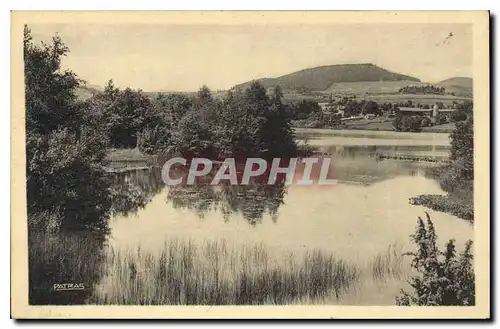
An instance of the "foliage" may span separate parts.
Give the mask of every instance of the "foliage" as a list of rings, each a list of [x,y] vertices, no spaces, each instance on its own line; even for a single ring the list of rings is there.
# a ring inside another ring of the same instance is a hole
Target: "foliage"
[[[411,132],[420,132],[422,127],[422,117],[420,116],[406,116],[399,114],[394,118],[393,122],[393,126],[396,131]]]
[[[208,88],[204,87],[192,100],[193,104],[177,124],[176,130],[172,134],[168,149],[171,153],[184,155],[190,157],[195,155],[213,158],[222,158],[230,156],[240,156],[245,157],[261,155],[265,153],[271,156],[292,156],[298,152],[291,129],[289,111],[281,102],[282,92],[277,88],[273,96],[268,96],[265,89],[259,83],[255,83],[243,92],[231,92],[222,100],[213,99]]]
[[[431,121],[429,117],[426,116],[421,119],[421,127],[427,127],[431,126]]]
[[[417,246],[417,251],[407,254],[413,256],[412,266],[419,274],[411,279],[410,283],[416,295],[412,295],[402,290],[401,296],[396,299],[397,304],[407,306],[411,305],[426,306],[471,306],[475,305],[475,277],[473,267],[472,240],[466,241],[464,251],[457,256],[453,239],[447,243],[444,251],[438,250],[437,244],[437,237],[434,226],[428,214],[427,214],[427,227],[419,216],[417,227],[415,233],[411,235],[414,242]]]
[[[431,85],[418,86],[412,85],[414,86],[407,86],[400,88],[398,92],[402,94],[429,94],[440,95],[444,95],[446,91],[444,87],[438,87]]]
[[[466,110],[467,119],[464,121],[456,122],[454,131],[450,134],[451,142],[450,158],[453,160],[454,168],[457,180],[462,179],[473,180],[474,176],[474,147],[473,116],[472,109]]]
[[[440,125],[445,124],[448,122],[448,118],[445,114],[441,113],[438,113],[436,117],[436,125]]]
[[[430,209],[437,211],[445,212],[453,215],[458,217],[472,222],[474,218],[474,210],[472,204],[464,201],[463,199],[459,198],[452,197],[444,195],[420,195],[416,197],[410,198],[410,203],[414,205],[422,205]]]
[[[382,114],[382,112],[379,106],[379,104],[374,101],[371,100],[365,103],[364,103],[362,111],[363,114],[373,114],[378,115]]]
[[[27,192],[28,215],[40,212],[58,213],[62,219],[61,228],[92,228],[101,230],[107,227],[107,215],[111,204],[106,191],[109,186],[101,169],[105,162],[105,147],[107,140],[98,117],[91,112],[87,113],[85,105],[76,102],[75,89],[80,81],[73,72],[60,70],[61,59],[68,51],[58,36],[54,37],[51,45],[44,44],[38,45],[33,44],[30,30],[25,26],[24,35],[24,47],[26,114]]]
[[[321,112],[321,108],[317,102],[304,99],[293,104],[291,109],[292,113],[292,118],[296,120],[302,120],[306,119],[312,114]]]
[[[458,109],[452,113],[451,116],[451,122],[456,122],[463,121],[467,119],[467,114],[464,110]]]
[[[473,191],[474,179],[474,152],[473,123],[472,102],[465,102],[458,105],[461,111],[465,112],[467,119],[455,123],[454,129],[450,135],[451,141],[450,159],[452,164],[431,170],[426,173],[433,178],[439,181],[441,188],[449,194],[445,196],[423,195],[413,199],[416,203],[421,204],[435,210],[447,212],[472,222],[474,219],[474,195]]]
[[[152,125],[156,122],[157,115],[149,98],[143,94],[141,90],[133,90],[129,88],[122,90],[114,86],[113,80],[109,80],[103,93],[96,94],[91,98],[86,101],[89,111],[98,114],[106,124],[106,131],[109,137],[110,142],[110,146],[115,147],[132,148],[137,146],[139,137],[142,132],[147,129],[151,130],[156,127]]]

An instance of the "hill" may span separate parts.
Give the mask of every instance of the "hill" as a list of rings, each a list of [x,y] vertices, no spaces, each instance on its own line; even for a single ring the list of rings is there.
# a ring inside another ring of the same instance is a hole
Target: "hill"
[[[85,84],[78,87],[77,86],[76,93],[77,97],[81,100],[85,100],[91,97],[96,94],[102,92],[104,89],[102,87],[94,85],[89,84]]]
[[[454,77],[442,81],[436,84],[445,88],[447,92],[453,92],[458,96],[469,97],[473,97],[473,79],[466,77]]]
[[[324,91],[331,87],[334,83],[345,83],[367,81],[397,81],[420,82],[420,80],[416,78],[392,72],[384,69],[372,64],[344,64],[342,65],[336,65],[324,66],[306,69],[289,74],[276,78],[267,78],[255,80],[261,82],[265,88],[279,86],[286,90],[297,90],[304,89],[314,91]],[[249,81],[234,87],[238,89],[245,89],[254,81]]]
[[[457,86],[468,87],[472,88],[473,86],[473,79],[468,77],[454,77],[442,81],[437,84],[439,84],[445,86]]]

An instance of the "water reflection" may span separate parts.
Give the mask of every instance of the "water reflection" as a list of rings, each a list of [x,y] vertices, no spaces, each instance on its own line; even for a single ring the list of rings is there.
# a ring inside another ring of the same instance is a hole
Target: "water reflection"
[[[153,196],[159,193],[163,189],[164,184],[161,178],[161,171],[157,168],[147,169],[134,170],[118,173],[110,173],[109,175],[112,182],[112,187],[110,192],[112,197],[112,210],[115,215],[126,215],[131,213],[135,213],[140,209],[144,208],[151,200]]]
[[[190,185],[183,184],[166,188],[161,176],[161,171],[158,167],[147,170],[137,170],[113,174],[113,207],[115,214],[124,215],[132,214],[145,207],[153,197],[165,189],[166,197],[166,202],[171,203],[175,209],[187,209],[195,212],[201,219],[210,210],[220,211],[225,221],[229,220],[232,214],[239,213],[252,225],[260,222],[266,213],[275,221],[278,208],[282,204],[285,193],[285,186],[282,179],[273,185],[267,185],[267,177],[252,179],[249,185],[230,185],[226,180],[217,185],[207,184],[214,178],[215,172],[205,176],[206,182]]]
[[[226,223],[233,214],[240,214],[252,225],[260,223],[264,215],[268,215],[276,223],[278,210],[283,203],[287,190],[284,181],[284,176],[278,176],[277,182],[272,185],[267,184],[268,174],[252,178],[249,185],[231,185],[226,179],[215,185],[210,184],[216,173],[215,170],[196,181],[195,185],[180,184],[175,186],[165,187],[160,168],[153,168],[144,170],[134,170],[121,173],[110,174],[113,182],[112,194],[113,198],[113,210],[116,215],[122,215],[133,214],[147,206],[154,196],[164,191],[166,202],[171,204],[174,209],[187,209],[194,212],[199,218],[204,218],[207,212],[218,211]],[[376,157],[377,153],[387,149],[387,147],[370,145],[366,146],[352,146],[338,145],[320,148],[322,152],[331,159],[328,178],[337,180],[338,184],[349,185],[369,185],[399,176],[424,176],[427,168],[433,164],[418,163],[408,161],[386,160],[381,161]],[[390,148],[399,152],[413,152],[428,151],[428,147],[418,146],[400,146]],[[298,162],[295,173],[295,181],[303,177],[305,165]],[[317,166],[313,168],[312,175],[319,175],[314,171]]]
[[[442,194],[439,184],[425,175],[427,168],[436,164],[393,160],[377,161],[375,154],[382,151],[389,152],[392,148],[369,145],[326,145],[321,149],[331,160],[330,173],[339,184],[328,186],[310,186],[286,185],[282,182],[268,186],[266,177],[252,181],[251,185],[231,185],[223,181],[215,186],[208,184],[164,186],[159,168],[115,174],[116,212],[120,213],[112,219],[109,243],[112,250],[125,252],[129,250],[136,253],[138,249],[161,253],[166,242],[175,240],[190,241],[195,245],[202,246],[207,242],[214,243],[224,241],[230,250],[239,250],[245,246],[260,245],[276,259],[289,253],[300,255],[308,251],[319,250],[334,253],[337,257],[363,268],[376,256],[386,251],[389,245],[399,244],[404,252],[412,249],[409,235],[414,231],[415,219],[428,209],[409,204],[408,199],[420,194]],[[459,244],[472,237],[473,231],[468,223],[448,214],[430,211],[438,233],[440,246],[453,236]],[[392,292],[384,290],[363,294],[361,303],[384,304],[394,304],[394,296]],[[433,150],[427,146],[398,146],[393,151],[420,154],[424,152],[447,153],[446,148]],[[113,290],[113,277],[102,282],[102,289]],[[395,284],[396,294],[404,280]],[[299,177],[302,173],[300,165],[296,173]],[[214,177],[209,175],[205,180],[210,181]]]
[[[220,211],[224,221],[229,221],[233,213],[239,213],[252,225],[259,223],[265,214],[269,214],[274,222],[277,220],[277,214],[278,208],[282,205],[286,189],[283,181],[272,185],[267,185],[267,179],[252,180],[249,185],[231,185],[225,181],[215,186],[206,184],[200,185],[181,185],[170,187],[168,190],[167,201],[172,202],[174,208],[186,208],[195,211],[200,218],[203,218],[205,213],[211,210]]]

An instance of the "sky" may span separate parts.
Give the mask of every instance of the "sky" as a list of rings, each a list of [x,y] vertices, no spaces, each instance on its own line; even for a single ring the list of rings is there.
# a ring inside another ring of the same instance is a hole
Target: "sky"
[[[278,25],[224,25],[202,24],[181,25],[161,24],[134,24],[106,25],[58,24],[30,25],[35,41],[47,41],[57,32],[71,51],[63,61],[63,67],[71,69],[90,84],[102,86],[111,78],[118,87],[140,88],[146,91],[194,91],[205,84],[213,90],[230,88],[236,84],[263,77],[276,77],[306,68],[327,65],[357,63],[372,63],[391,71],[416,77],[425,82],[436,82],[452,77],[472,77],[472,26],[468,24],[338,24]]]

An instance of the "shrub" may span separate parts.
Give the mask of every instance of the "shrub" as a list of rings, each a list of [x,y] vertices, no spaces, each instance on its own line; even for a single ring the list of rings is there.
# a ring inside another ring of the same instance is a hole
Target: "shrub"
[[[393,125],[395,129],[395,130],[399,131],[408,132],[419,132],[421,131],[421,127],[422,119],[420,116],[405,116],[397,115],[393,121]]]
[[[465,111],[461,109],[458,109],[452,113],[451,116],[451,122],[456,122],[463,121],[467,119],[467,115]]]
[[[436,245],[437,237],[434,226],[428,214],[426,212],[427,222],[427,227],[419,216],[418,223],[415,233],[411,235],[412,239],[417,246],[417,251],[406,254],[413,256],[412,267],[419,273],[409,281],[416,294],[413,295],[401,290],[401,296],[396,298],[396,304],[404,306],[414,305],[423,306],[438,306],[442,305],[451,306],[468,306],[475,305],[475,277],[472,262],[473,258],[472,249],[472,240],[466,242],[464,250],[458,257],[455,248],[454,240],[451,240],[447,243],[444,251],[440,251]]]
[[[439,113],[436,117],[436,124],[439,125],[448,123],[448,120],[447,116],[441,113]]]
[[[424,117],[423,119],[422,117],[421,123],[421,127],[427,127],[431,126],[431,122],[430,118],[426,117]]]
[[[463,199],[452,198],[452,197],[445,195],[420,195],[410,199],[410,203],[417,205],[421,205],[436,211],[439,211],[449,213],[463,219],[470,221],[474,221],[474,211],[473,207],[471,203],[464,202]]]

